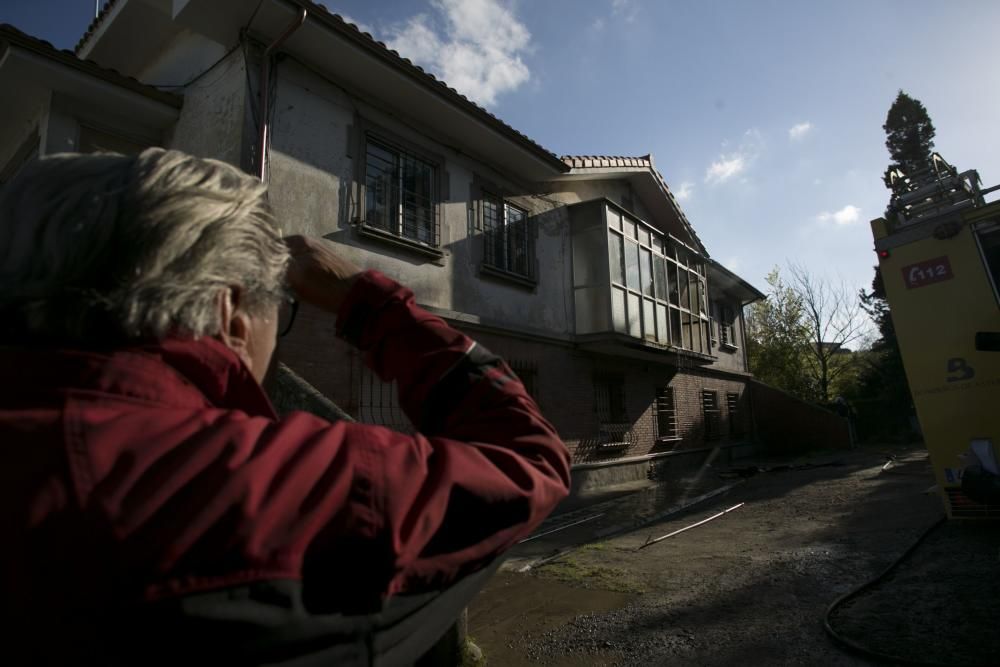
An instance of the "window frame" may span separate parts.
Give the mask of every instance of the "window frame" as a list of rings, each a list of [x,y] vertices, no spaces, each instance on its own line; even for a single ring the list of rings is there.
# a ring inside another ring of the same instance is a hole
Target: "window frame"
[[[1000,220],[992,219],[975,225],[972,230],[985,274],[989,282],[998,306],[1000,306],[1000,269],[995,261],[996,255],[992,253],[993,247],[988,237],[1000,236]]]
[[[669,345],[691,353],[711,356],[711,332],[708,299],[707,272],[703,257],[695,250],[677,239],[654,228],[627,211],[617,208],[609,202],[603,207],[608,237],[609,287],[612,291],[610,323],[613,331],[659,345]],[[611,264],[612,236],[618,237],[623,281],[617,280]],[[615,293],[621,293],[624,301],[624,328],[616,328]],[[633,275],[629,270],[629,254],[635,245],[638,265]],[[652,309],[652,338],[646,325],[649,305]],[[661,307],[665,310],[664,331],[661,337],[659,311]],[[661,291],[657,291],[658,265],[662,261]],[[631,305],[638,304],[637,317],[631,318]],[[649,268],[643,271],[643,261],[649,256]],[[674,320],[675,316],[680,339],[675,336]],[[697,330],[698,346],[691,335]],[[647,292],[647,281],[651,287],[652,294]],[[682,293],[681,282],[687,287]],[[638,335],[632,332],[638,327]],[[682,273],[685,280],[678,279]]]
[[[704,441],[707,443],[716,442],[722,439],[721,422],[721,410],[718,399],[719,390],[707,389],[701,389],[701,396],[704,436]]]
[[[624,376],[610,373],[598,373],[593,378],[594,400],[594,413],[598,428],[598,441],[597,445],[599,449],[616,449],[628,447],[632,442],[632,425],[628,415],[628,407]],[[607,399],[607,411],[602,410],[602,386],[607,389],[603,392]],[[620,413],[616,413],[613,395],[617,395]]]
[[[739,349],[734,341],[736,312],[728,302],[718,302],[717,306],[719,317],[718,323],[719,327],[719,341],[720,347],[729,350],[735,350]]]
[[[358,233],[367,238],[418,252],[439,260],[444,256],[443,214],[442,205],[446,196],[447,175],[444,158],[396,135],[380,127],[372,126],[359,118],[360,128],[357,133],[354,153],[357,157],[356,162],[357,205],[355,221]],[[402,154],[431,167],[432,181],[429,195],[431,214],[429,219],[431,243],[404,235],[403,204],[393,204],[397,211],[395,215],[394,230],[375,224],[369,219],[368,200],[368,190],[369,146],[372,142],[384,150],[395,153],[397,162]]]
[[[534,237],[530,222],[532,215],[529,209],[513,201],[502,193],[501,189],[484,185],[478,193],[479,225],[483,237],[482,259],[480,268],[484,272],[529,283],[533,285],[537,283],[536,259]],[[512,225],[509,218],[510,208],[524,215],[520,222],[522,226],[524,272],[520,271],[512,265],[511,255]],[[496,227],[492,229],[487,226],[487,202],[491,203],[497,211]],[[496,262],[495,252],[490,252],[496,240],[499,236],[504,262]]]
[[[521,382],[530,397],[537,403],[539,403],[538,390],[538,363],[521,359],[508,359],[507,362],[511,369]]]
[[[655,388],[654,398],[654,422],[656,429],[656,440],[661,441],[673,441],[680,440],[677,418],[676,401],[674,387],[668,385]],[[667,427],[664,428],[664,421]]]
[[[730,438],[742,438],[745,434],[744,424],[739,419],[741,412],[739,408],[740,396],[740,392],[730,392],[726,391],[726,401],[728,428]]]

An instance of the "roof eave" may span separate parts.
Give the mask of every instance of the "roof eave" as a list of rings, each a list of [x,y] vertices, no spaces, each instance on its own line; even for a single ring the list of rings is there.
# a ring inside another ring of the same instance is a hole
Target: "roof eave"
[[[744,294],[741,295],[741,304],[746,305],[761,300],[766,299],[766,295],[741,277],[730,270],[714,259],[709,259],[709,266],[710,270],[721,274]]]
[[[464,111],[481,123],[504,136],[534,156],[557,174],[566,172],[570,169],[560,158],[452,88],[431,74],[400,55],[344,19],[339,15],[331,13],[324,7],[308,0],[282,0],[307,10],[309,18],[314,19],[376,58],[392,66],[429,91]]]
[[[160,104],[175,109],[180,109],[183,104],[183,98],[175,94],[157,89],[114,71],[103,68],[93,62],[81,59],[68,51],[60,51],[47,42],[28,35],[10,25],[0,25],[0,44],[37,56],[70,69],[96,78],[121,88],[140,95]]]
[[[685,230],[689,235],[701,254],[708,256],[707,249],[673,195],[662,176],[653,164],[652,156],[648,155],[641,158],[613,158],[621,164],[610,166],[573,167],[567,164],[570,168],[568,172],[553,179],[557,181],[585,180],[597,176],[618,176],[624,178],[631,178],[638,174],[646,174],[652,179],[653,183],[660,191]],[[565,164],[568,159],[575,159],[568,156],[562,156],[562,160]]]

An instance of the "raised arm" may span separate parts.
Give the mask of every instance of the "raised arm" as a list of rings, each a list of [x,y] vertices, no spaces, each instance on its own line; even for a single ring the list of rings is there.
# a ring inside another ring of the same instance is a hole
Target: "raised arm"
[[[388,578],[386,593],[436,588],[482,566],[532,531],[569,491],[569,456],[564,444],[509,367],[501,359],[415,304],[412,292],[373,270],[360,275],[337,267],[330,248],[315,240],[291,241],[296,263],[314,265],[293,276],[293,286],[306,298],[329,310],[336,306],[338,334],[363,351],[366,363],[384,380],[398,383],[401,405],[419,432],[413,436],[359,424],[343,427],[344,447],[363,453],[373,520],[371,536],[383,551],[374,555]],[[316,289],[324,275],[330,281],[338,272],[352,275],[339,301],[326,295],[339,291]],[[297,281],[309,280],[310,288],[299,290]]]

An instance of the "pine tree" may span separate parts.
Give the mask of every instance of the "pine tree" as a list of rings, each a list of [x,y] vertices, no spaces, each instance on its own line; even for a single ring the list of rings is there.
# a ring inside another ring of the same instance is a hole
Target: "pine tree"
[[[872,346],[869,365],[861,375],[860,392],[862,400],[868,401],[873,411],[879,413],[878,423],[885,437],[907,432],[912,401],[879,267],[875,266],[875,274],[870,293],[863,290],[859,294],[863,307],[878,327],[879,337]],[[886,133],[886,145],[892,161],[885,172],[885,184],[889,187],[888,173],[898,168],[905,174],[911,174],[927,166],[934,148],[935,129],[926,109],[920,101],[900,90],[887,115],[883,129]],[[892,212],[887,208],[886,217]]]
[[[883,128],[887,136],[885,144],[893,162],[889,165],[889,170],[899,168],[906,174],[911,174],[926,166],[933,151],[935,130],[924,104],[900,90],[887,115]]]

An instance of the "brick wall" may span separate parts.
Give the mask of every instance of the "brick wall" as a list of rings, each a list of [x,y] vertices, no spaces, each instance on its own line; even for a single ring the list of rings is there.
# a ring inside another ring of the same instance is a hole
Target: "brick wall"
[[[467,334],[514,365],[520,363],[535,367],[535,400],[569,446],[577,462],[610,460],[746,440],[751,432],[750,405],[744,379],[720,377],[689,366],[679,369],[673,366],[583,353],[566,344],[550,343],[472,330]],[[333,318],[303,306],[291,334],[281,342],[279,358],[314,387],[355,418],[398,427],[398,408],[372,396],[358,352],[335,337]],[[600,421],[595,406],[595,376],[619,377],[623,384],[629,436],[625,447],[603,447]],[[655,401],[657,387],[673,387],[677,432],[676,439],[658,438]],[[716,390],[719,410],[719,438],[706,442],[701,391]],[[737,393],[737,414],[734,419],[727,404],[727,393]],[[372,410],[372,400],[382,402]],[[731,429],[730,421],[735,421],[738,428]]]
[[[304,304],[301,304],[292,329],[288,336],[280,340],[277,352],[278,358],[303,379],[352,416],[356,416],[357,412],[355,384],[359,381],[356,376],[358,364],[355,360],[359,354],[352,347],[337,337],[335,331],[335,317]]]
[[[683,449],[691,449],[749,439],[751,431],[750,404],[745,381],[741,378],[725,378],[690,368],[678,369],[672,365],[641,362],[625,358],[585,354],[565,345],[532,341],[490,333],[468,331],[470,336],[509,361],[532,363],[537,367],[535,396],[545,416],[555,425],[573,453],[576,462],[609,460]],[[599,436],[600,423],[595,406],[594,377],[610,377],[622,378],[630,436],[626,447],[604,447]],[[673,387],[677,422],[677,438],[673,440],[658,440],[655,406],[656,389],[664,386]],[[701,392],[706,389],[718,391],[720,437],[706,443]],[[727,393],[737,394],[737,414],[732,418],[726,398]],[[731,418],[735,423],[735,429],[730,427]]]
[[[754,380],[751,384],[751,393],[758,441],[770,451],[777,453],[790,453],[812,449],[845,448],[850,446],[847,422],[831,411],[800,400],[782,391]]]

